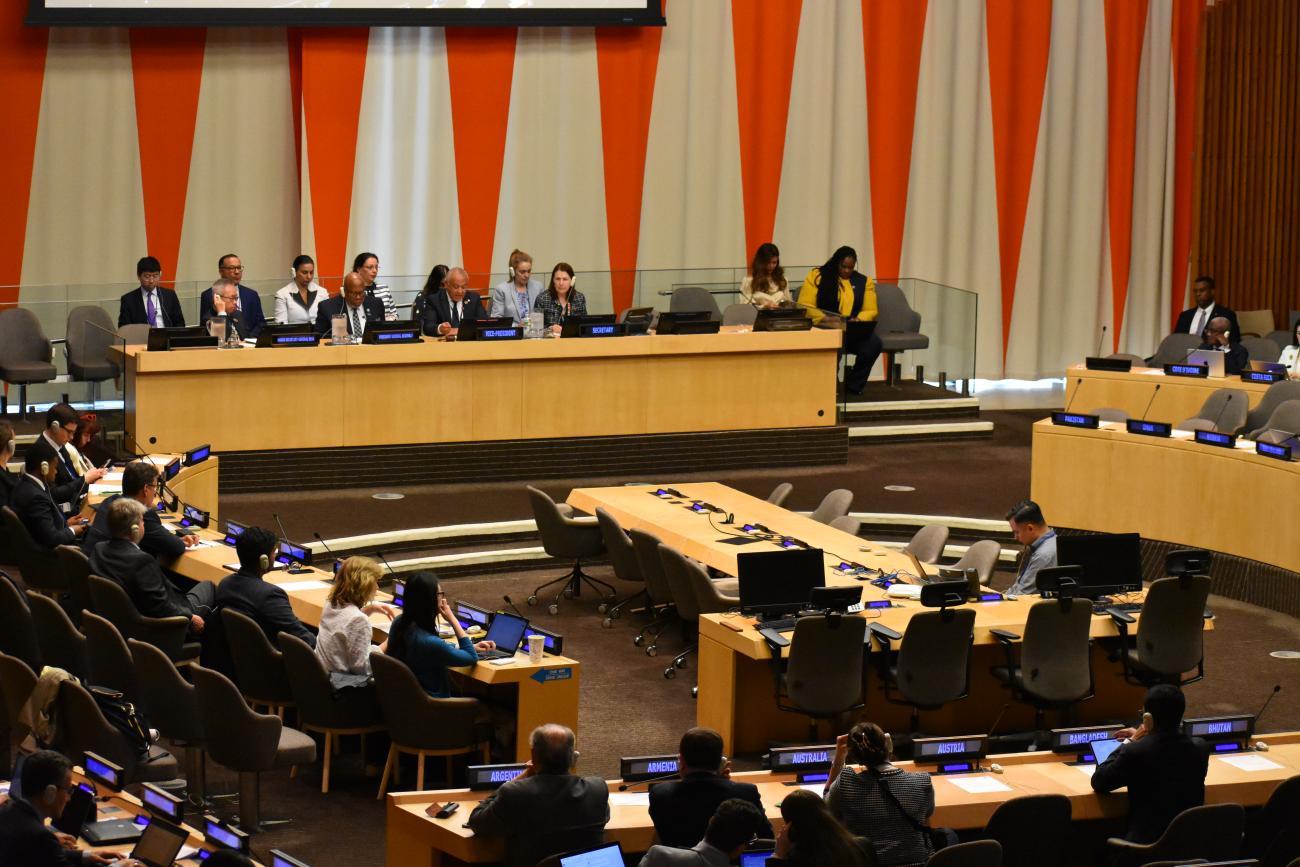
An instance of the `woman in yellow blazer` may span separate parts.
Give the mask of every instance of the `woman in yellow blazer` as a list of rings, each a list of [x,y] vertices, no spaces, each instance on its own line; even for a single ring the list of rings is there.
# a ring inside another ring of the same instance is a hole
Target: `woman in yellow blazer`
[[[850,246],[839,247],[825,264],[809,272],[799,292],[798,304],[806,308],[814,323],[822,327],[842,327],[844,331],[843,351],[851,352],[856,356],[854,364],[845,377],[845,390],[854,395],[861,394],[877,359],[884,349],[875,331],[878,308],[874,279],[856,272],[857,253]]]

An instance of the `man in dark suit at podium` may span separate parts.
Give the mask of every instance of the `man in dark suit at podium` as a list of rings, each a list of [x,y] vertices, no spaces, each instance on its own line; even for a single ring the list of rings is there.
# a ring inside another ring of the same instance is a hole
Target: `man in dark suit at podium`
[[[137,271],[140,287],[121,296],[118,327],[136,324],[146,324],[152,327],[185,327],[185,322],[180,303],[174,291],[161,287],[162,268],[159,260],[151,256],[145,256],[138,261]]]
[[[462,321],[475,321],[486,314],[480,296],[476,293],[467,290],[468,274],[463,268],[456,267],[450,270],[447,275],[445,287],[434,294],[426,305],[422,319],[423,334],[430,336],[455,336]]]
[[[342,292],[338,295],[320,303],[315,327],[315,331],[324,337],[330,337],[333,316],[345,313],[349,335],[357,339],[363,336],[367,322],[382,322],[386,319],[382,302],[366,291],[362,277],[353,271],[344,278]]]
[[[1195,306],[1181,312],[1173,333],[1191,334],[1200,338],[1213,317],[1223,317],[1229,321],[1229,340],[1236,343],[1241,339],[1236,314],[1230,309],[1215,302],[1215,283],[1212,277],[1202,275],[1196,278],[1193,285],[1193,294]]]
[[[241,330],[242,335],[249,338],[255,338],[265,326],[266,322],[259,296],[254,290],[241,284],[244,271],[241,260],[234,254],[225,254],[219,260],[220,279],[233,281],[238,288],[237,309],[243,324],[247,330]],[[204,290],[200,297],[199,322],[204,323],[218,314],[214,301],[214,287]]]

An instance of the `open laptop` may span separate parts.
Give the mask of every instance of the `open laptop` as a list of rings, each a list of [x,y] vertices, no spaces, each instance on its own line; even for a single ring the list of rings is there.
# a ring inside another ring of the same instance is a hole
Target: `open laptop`
[[[188,838],[188,832],[177,826],[154,817],[151,820],[129,856],[149,867],[172,867],[178,854]]]
[[[915,575],[918,583],[926,584],[930,583],[934,580],[934,576],[927,572],[924,564],[921,563],[914,553],[908,551],[907,554],[911,562],[913,574]]]
[[[1267,373],[1288,374],[1288,369],[1287,365],[1276,362],[1253,360],[1250,363],[1250,369],[1254,371]]]
[[[513,657],[520,646],[528,626],[529,620],[507,613],[499,612],[494,615],[484,640],[495,642],[497,649],[478,652],[478,659],[483,660],[503,659]]]
[[[624,862],[620,843],[611,843],[588,849],[572,852],[559,858],[559,867],[623,867]]]
[[[1225,377],[1225,353],[1215,350],[1202,350],[1198,349],[1189,354],[1187,360],[1188,364],[1204,365],[1208,367],[1208,377],[1221,378]]]

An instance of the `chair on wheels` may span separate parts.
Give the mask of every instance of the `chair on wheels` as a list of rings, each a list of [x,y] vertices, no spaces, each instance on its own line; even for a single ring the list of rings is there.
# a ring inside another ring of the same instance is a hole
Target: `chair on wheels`
[[[7,574],[0,573],[0,652],[20,659],[34,671],[39,673],[44,663],[39,637],[32,612],[25,600],[25,596]]]
[[[806,715],[809,719],[809,742],[818,743],[818,720],[834,720],[832,736],[849,729],[844,716],[865,705],[863,668],[868,646],[865,642],[867,621],[861,617],[836,614],[804,616],[798,619],[790,642],[788,658],[783,661],[780,647],[771,647],[776,706],[782,711]]]
[[[660,541],[657,536],[639,529],[628,530],[641,572],[646,582],[646,591],[650,604],[651,621],[643,627],[633,641],[634,645],[644,648],[646,655],[652,657],[657,654],[657,639],[669,625],[678,619],[676,602],[663,567],[663,562],[659,554]],[[645,644],[648,633],[650,644]]]
[[[923,607],[940,609],[913,614],[903,634],[875,622],[870,627],[883,652],[878,655],[878,664],[886,701],[911,707],[911,732],[919,732],[919,715],[921,710],[936,710],[951,702],[965,698],[968,693],[970,653],[976,612],[969,608],[953,608],[965,604],[967,588],[964,582],[935,582],[923,587],[920,600]],[[890,641],[900,641],[897,657],[891,664]]]
[[[133,638],[153,644],[161,649],[174,661],[179,663],[198,660],[201,649],[200,643],[186,641],[191,618],[181,615],[175,615],[161,618],[147,617],[141,614],[125,590],[114,581],[91,574],[88,579],[91,603],[94,611],[110,621],[125,638]]]
[[[782,482],[777,485],[767,497],[767,502],[782,508],[793,489],[793,485],[788,482]]]
[[[1224,861],[1236,858],[1241,847],[1246,812],[1241,805],[1229,803],[1199,806],[1185,810],[1176,816],[1158,840],[1149,844],[1137,844],[1121,838],[1111,838],[1106,841],[1114,867],[1138,867],[1152,862],[1202,858],[1212,861]]]
[[[659,544],[659,554],[683,627],[684,638],[688,641],[688,646],[674,658],[664,672],[665,679],[675,677],[677,668],[685,668],[687,657],[698,650],[698,619],[701,614],[719,613],[739,604],[735,580],[714,581],[703,566],[665,544]]]
[[[153,744],[142,757],[122,732],[109,722],[88,690],[76,681],[66,680],[59,685],[57,714],[59,722],[58,737],[61,751],[69,755],[80,756],[86,752],[93,752],[122,767],[124,784],[169,781],[177,778],[179,767],[175,757],[162,747]]]
[[[27,389],[29,385],[50,382],[57,378],[57,370],[54,364],[52,343],[46,336],[35,313],[28,308],[12,307],[0,312],[0,379],[9,385],[19,385],[20,418],[25,420],[27,408]],[[7,413],[7,399],[0,396],[0,414]]]
[[[43,548],[36,544],[25,524],[9,506],[2,506],[0,510],[14,556],[23,581],[29,589],[56,596],[66,592],[68,588],[63,578],[57,557],[53,550]]]
[[[993,574],[1001,552],[1001,546],[997,541],[987,539],[978,541],[971,545],[966,552],[950,569],[961,571],[972,568],[976,570],[982,585],[987,585]]]
[[[1005,653],[1005,665],[992,668],[991,674],[1011,689],[1013,699],[1031,705],[1035,711],[1035,744],[1046,729],[1045,716],[1048,710],[1068,711],[1081,701],[1091,698],[1094,693],[1094,681],[1091,666],[1091,642],[1089,636],[1093,610],[1087,599],[1065,598],[1040,601],[1031,606],[1025,621],[1024,637],[1005,629],[994,628],[989,631],[1002,645]],[[1013,643],[1020,641],[1019,665],[1014,660]]]
[[[581,566],[582,560],[605,554],[605,547],[600,526],[592,518],[575,518],[561,511],[549,495],[534,487],[527,486],[529,497],[545,551],[549,556],[573,561],[573,568],[565,575],[536,587],[527,599],[529,606],[538,604],[538,593],[556,584],[561,585],[548,609],[552,615],[558,614],[560,599],[564,597],[576,598],[580,596],[583,582],[599,593],[603,587],[606,601],[598,606],[598,613],[605,614],[610,600],[617,596],[612,585],[583,573]]]
[[[832,520],[847,515],[850,509],[854,495],[852,491],[845,489],[837,489],[828,493],[817,507],[809,516],[813,520],[828,525]]]
[[[185,766],[189,792],[193,804],[202,804],[206,797],[206,772],[204,728],[198,705],[196,688],[183,677],[173,662],[158,648],[151,644],[131,638],[128,643],[138,685],[139,703],[150,725],[172,744],[185,750]]]
[[[326,795],[329,790],[331,757],[339,736],[360,734],[362,741],[361,754],[365,754],[364,735],[384,731],[375,688],[371,686],[335,691],[331,684],[328,672],[312,647],[296,636],[281,632],[278,638],[300,720],[300,727],[305,733],[318,732],[324,734],[321,792]]]
[[[1067,863],[1071,836],[1072,816],[1069,798],[1061,794],[1042,794],[1015,797],[998,805],[985,825],[984,836],[998,842],[1002,848],[1002,864],[1006,867],[1039,867],[1043,865]]]
[[[270,712],[284,720],[284,708],[294,705],[294,695],[283,654],[269,641],[260,625],[250,617],[230,608],[223,608],[220,612],[230,653],[234,663],[237,684],[241,694],[250,706],[265,705]]]
[[[382,798],[387,790],[390,775],[395,775],[399,753],[417,756],[417,790],[423,790],[426,756],[444,756],[447,764],[447,784],[451,785],[453,756],[477,754],[486,763],[490,758],[489,734],[478,723],[484,717],[481,703],[475,698],[435,698],[427,694],[405,662],[385,654],[373,654],[371,658],[376,689],[383,717],[389,728],[391,744],[376,798]]]
[[[1120,636],[1119,658],[1125,680],[1136,685],[1149,686],[1159,683],[1170,683],[1181,687],[1204,678],[1203,621],[1211,580],[1206,575],[1186,575],[1158,579],[1149,586],[1143,605],[1134,643],[1130,647],[1128,627],[1135,621],[1131,614],[1114,609],[1108,610]],[[1188,678],[1183,676],[1194,669],[1196,673]]]
[[[640,600],[648,603],[649,599],[645,586],[645,580],[631,539],[614,516],[602,507],[597,507],[595,511],[598,524],[616,577],[625,582],[642,585],[642,589],[605,610],[606,617],[602,622],[602,627],[611,628],[614,620],[621,616],[623,608],[633,604]]]
[[[249,833],[255,833],[271,822],[263,822],[260,809],[260,776],[265,771],[314,763],[316,756],[316,745],[312,738],[300,731],[286,727],[276,715],[256,713],[246,704],[237,687],[221,673],[196,665],[191,668],[201,719],[219,720],[221,724],[205,726],[204,734],[208,753],[214,762],[239,775],[240,828]]]
[[[62,607],[50,597],[28,591],[27,602],[29,606],[42,661],[47,665],[62,669],[84,680],[89,677],[89,659],[86,637],[78,630]]]
[[[979,840],[955,845],[934,852],[926,862],[926,867],[1002,867],[1002,847],[996,840]]]
[[[930,524],[922,527],[915,533],[905,547],[904,552],[914,555],[920,563],[933,565],[938,563],[942,556],[946,546],[949,535],[949,529],[946,525]]]

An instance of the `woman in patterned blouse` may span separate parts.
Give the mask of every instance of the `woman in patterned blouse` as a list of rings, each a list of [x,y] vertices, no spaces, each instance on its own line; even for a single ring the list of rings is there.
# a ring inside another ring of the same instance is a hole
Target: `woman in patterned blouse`
[[[544,328],[554,334],[558,335],[565,320],[571,315],[587,315],[587,310],[585,296],[575,288],[575,272],[571,265],[561,261],[553,269],[548,287],[537,299],[535,308],[544,314]]]

